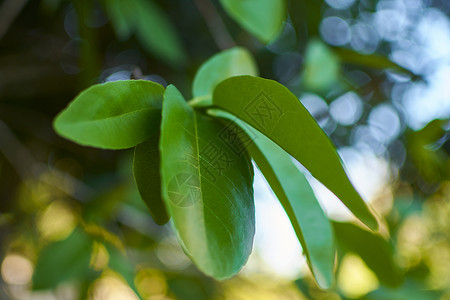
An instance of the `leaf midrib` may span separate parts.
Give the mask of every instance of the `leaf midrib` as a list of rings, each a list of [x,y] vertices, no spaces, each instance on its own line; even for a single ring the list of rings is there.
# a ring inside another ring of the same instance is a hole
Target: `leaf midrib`
[[[197,116],[194,110],[192,109],[194,125],[195,134],[194,139],[195,137],[196,146],[197,166],[199,179],[200,191],[200,198],[202,209],[202,220],[203,224],[202,229],[204,231],[204,235],[206,240],[206,244],[208,256],[210,256],[210,252],[208,238],[208,234],[206,229],[205,210],[204,199],[203,195],[202,180],[201,170],[200,157],[199,142],[199,138],[197,120]]]
[[[208,236],[208,232],[206,229],[205,211],[208,210],[218,221],[224,228],[228,234],[232,245],[235,242],[229,228],[223,222],[220,217],[216,214],[208,207],[204,201],[203,192],[202,175],[201,171],[200,154],[200,149],[199,142],[200,138],[198,132],[198,127],[197,116],[194,110],[193,118],[194,120],[194,124],[196,147],[197,165],[199,179],[200,189],[200,195],[202,208],[202,212],[203,220],[202,218],[203,225],[204,235],[206,239],[207,243],[206,243],[208,255],[212,261],[215,258],[211,256],[210,243],[207,241],[209,240]],[[226,199],[230,201],[227,195],[216,186],[219,192],[223,193]],[[215,184],[211,182],[212,186]]]
[[[111,120],[116,119],[123,118],[140,113],[145,111],[149,111],[153,110],[158,111],[156,110],[161,110],[160,108],[156,108],[148,107],[150,108],[145,108],[137,110],[136,110],[122,114],[104,118],[101,118],[89,120],[75,121],[76,122],[68,121],[61,121],[61,124],[74,125],[74,126],[79,125],[83,125],[95,123],[103,121]]]

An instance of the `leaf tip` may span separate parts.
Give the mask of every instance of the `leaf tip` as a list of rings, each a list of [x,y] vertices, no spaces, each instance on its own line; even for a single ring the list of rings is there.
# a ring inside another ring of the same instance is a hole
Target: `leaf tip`
[[[379,225],[377,220],[373,213],[369,212],[369,215],[365,218],[361,220],[367,227],[373,231],[377,231],[379,229]]]
[[[316,281],[320,288],[323,289],[328,290],[332,288],[334,284],[333,275],[334,274],[321,274],[323,273],[316,271],[318,270],[314,270],[313,274]]]

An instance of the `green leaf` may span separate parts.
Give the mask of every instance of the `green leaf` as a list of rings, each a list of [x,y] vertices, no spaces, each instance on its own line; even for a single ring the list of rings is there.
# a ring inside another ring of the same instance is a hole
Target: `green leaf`
[[[313,191],[305,177],[295,165],[287,153],[269,139],[246,124],[225,112],[217,110],[210,110],[211,114],[233,120],[241,129],[236,129],[236,137],[244,135],[241,141],[246,141],[248,151],[263,174],[285,210],[301,244],[309,265],[320,286],[324,288],[332,287],[335,255],[334,239],[331,224],[318,203]]]
[[[340,250],[344,252],[351,252],[359,255],[370,269],[373,270],[376,275],[383,284],[390,286],[397,286],[402,282],[402,277],[393,259],[393,253],[392,248],[386,240],[379,235],[370,232],[350,223],[333,222],[334,231],[338,244]]]
[[[154,220],[158,224],[162,225],[168,222],[169,218],[162,197],[161,191],[159,145],[159,132],[148,140],[136,146],[134,154],[133,169],[134,177],[141,197],[147,205]]]
[[[267,43],[276,37],[281,30],[286,17],[286,4],[284,0],[221,0],[221,4],[230,16],[247,31],[254,35],[263,42]]]
[[[322,9],[324,2],[323,0],[317,0],[313,1],[309,0],[296,0],[289,2],[289,13],[290,20],[295,29],[299,40],[305,40],[311,37],[319,36],[319,31],[320,23],[322,19]]]
[[[391,299],[400,300],[437,300],[446,298],[447,297],[442,295],[446,293],[441,290],[432,290],[426,285],[426,281],[418,281],[409,279],[405,281],[403,285],[397,288],[391,288],[383,286],[376,290],[360,298],[354,300],[393,300]]]
[[[199,276],[195,274],[191,275],[181,274],[171,275],[171,276],[167,278],[167,281],[170,292],[174,295],[176,300],[205,300],[216,299],[217,295],[221,293],[220,287],[220,283],[210,278],[203,276]]]
[[[126,1],[120,0],[104,0],[106,9],[117,35],[119,39],[124,40],[128,39],[133,32],[145,50],[159,58],[175,66],[185,61],[185,57],[182,45],[179,37],[173,25],[164,12],[151,0],[130,0]]]
[[[430,182],[441,182],[450,179],[450,161],[447,153],[442,146],[445,141],[445,136],[448,130],[445,130],[446,123],[450,124],[448,120],[435,119],[429,123],[419,131],[411,131],[406,133],[406,139],[409,157],[424,178]]]
[[[246,262],[251,251],[255,228],[253,194],[253,171],[250,158],[246,152],[238,152],[227,142],[226,129],[220,122],[196,112],[187,104],[175,86],[169,86],[164,96],[160,146],[163,189],[164,199],[180,242],[185,251],[201,271],[218,279],[228,278],[237,273]]]
[[[115,272],[122,276],[132,290],[139,299],[143,299],[142,298],[139,293],[135,284],[135,266],[130,262],[125,253],[123,253],[118,249],[111,245],[105,245],[108,251],[109,257],[108,266]]]
[[[342,62],[355,65],[362,66],[375,69],[379,69],[383,70],[385,69],[389,69],[403,73],[410,76],[416,76],[415,74],[403,67],[393,62],[386,57],[378,54],[363,54],[351,49],[342,48],[338,47],[333,47],[334,52],[339,58]]]
[[[104,83],[90,87],[77,96],[56,118],[54,122],[54,127],[57,133],[64,137],[82,145],[108,149],[122,149],[132,147],[144,141],[154,134],[159,130],[162,96],[164,92],[164,88],[158,84],[150,81],[133,80]]]
[[[312,91],[318,92],[322,92],[326,91],[339,81],[340,63],[338,58],[328,46],[318,39],[311,39],[308,43],[305,54],[305,67],[303,72],[302,81],[306,88]]]
[[[258,71],[254,60],[251,54],[244,48],[237,47],[220,52],[213,56],[202,65],[197,72],[193,82],[193,91],[194,101],[198,101],[202,99],[206,99],[210,101],[215,87],[222,81],[232,76],[245,75],[258,75]]]
[[[148,0],[135,0],[138,8],[133,17],[135,18],[137,29],[137,37],[145,49],[160,58],[176,66],[185,62],[185,58],[182,45],[177,33],[173,25],[162,10],[152,1]]]
[[[129,1],[117,0],[104,0],[104,6],[119,40],[123,41],[128,39],[134,31],[134,21],[133,17],[136,6],[133,0]]]
[[[33,289],[37,290],[44,289],[54,289],[58,284],[68,280],[77,279],[82,280],[89,271],[89,267],[92,248],[92,241],[80,228],[76,228],[65,240],[52,243],[45,247],[41,252],[37,260],[33,276]]]
[[[213,96],[213,104],[235,115],[264,134],[294,157],[345,204],[351,212],[373,230],[377,228],[377,221],[351,183],[346,174],[333,144],[298,99],[285,87],[275,81],[249,76],[237,76],[225,80],[216,87]]]

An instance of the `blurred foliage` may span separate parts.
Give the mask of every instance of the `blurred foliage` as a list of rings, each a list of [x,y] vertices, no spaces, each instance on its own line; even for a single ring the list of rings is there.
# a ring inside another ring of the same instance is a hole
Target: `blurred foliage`
[[[449,116],[444,112],[415,124],[409,110],[413,89],[433,85],[433,70],[448,62],[426,49],[426,39],[414,35],[418,17],[449,20],[449,1],[351,0],[294,0],[286,2],[287,16],[277,37],[264,45],[277,29],[278,23],[264,23],[272,32],[261,35],[258,26],[266,6],[254,8],[254,23],[246,23],[240,14],[227,14],[226,1],[171,1],[3,0],[0,7],[0,299],[167,299],[450,299],[450,165]],[[164,85],[174,83],[187,95],[199,65],[214,53],[234,45],[246,47],[255,56],[262,77],[274,79],[286,85],[298,96],[338,147],[369,151],[389,163],[390,178],[372,203],[384,225],[375,235],[352,223],[334,223],[338,238],[337,285],[329,291],[319,290],[311,274],[303,272],[295,282],[274,275],[245,269],[238,277],[222,282],[213,281],[195,269],[178,245],[169,225],[159,226],[154,223],[132,180],[131,161],[133,153],[84,148],[57,137],[51,126],[52,118],[86,86],[97,82],[134,78],[153,80]],[[348,239],[358,239],[360,247],[349,247]]]

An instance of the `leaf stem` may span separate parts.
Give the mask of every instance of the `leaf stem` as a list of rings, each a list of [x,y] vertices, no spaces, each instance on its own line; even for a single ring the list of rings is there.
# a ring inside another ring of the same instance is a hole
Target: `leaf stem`
[[[188,101],[188,104],[192,107],[208,107],[213,105],[212,102],[212,95],[205,95],[203,96],[195,97]]]

